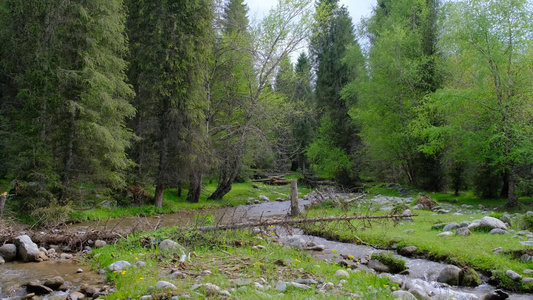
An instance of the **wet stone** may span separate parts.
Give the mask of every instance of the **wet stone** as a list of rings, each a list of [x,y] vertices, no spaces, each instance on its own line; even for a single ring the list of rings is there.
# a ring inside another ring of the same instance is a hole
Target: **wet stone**
[[[6,244],[0,247],[0,255],[7,262],[15,260],[17,252],[17,250],[16,245],[12,244]]]
[[[57,290],[63,285],[65,281],[64,280],[61,276],[55,276],[55,277],[45,280],[44,285],[54,290]]]
[[[27,291],[31,293],[35,293],[37,295],[42,295],[49,294],[54,291],[53,290],[37,281],[32,281],[27,284],[26,283]]]

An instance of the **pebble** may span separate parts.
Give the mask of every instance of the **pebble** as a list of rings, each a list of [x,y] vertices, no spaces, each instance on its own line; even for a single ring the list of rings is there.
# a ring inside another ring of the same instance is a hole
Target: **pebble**
[[[348,278],[350,277],[349,273],[345,270],[340,269],[335,272],[335,277],[344,277]]]

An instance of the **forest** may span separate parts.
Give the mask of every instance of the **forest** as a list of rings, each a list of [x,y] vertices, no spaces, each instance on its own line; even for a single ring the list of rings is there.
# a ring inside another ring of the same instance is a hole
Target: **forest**
[[[398,183],[430,191],[474,191],[480,199],[507,198],[507,206],[516,206],[519,198],[533,195],[533,7],[527,0],[377,0],[371,15],[357,26],[339,0],[282,0],[261,20],[251,20],[244,0],[84,0],[2,0],[0,4],[0,177],[5,187],[14,188],[20,211],[32,211],[53,206],[91,207],[135,187],[151,191],[155,207],[162,207],[165,189],[184,189],[188,202],[199,202],[205,182],[214,181],[217,187],[207,198],[218,201],[230,192],[234,183],[248,180],[254,169],[272,172],[299,172],[302,176],[323,178],[350,189],[370,180]]]

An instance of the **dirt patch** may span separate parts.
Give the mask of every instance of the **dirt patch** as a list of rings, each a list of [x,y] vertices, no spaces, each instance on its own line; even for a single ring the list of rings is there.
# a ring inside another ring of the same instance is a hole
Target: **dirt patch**
[[[425,209],[426,208],[431,210],[438,205],[437,204],[437,203],[428,196],[426,195],[425,195],[418,198],[416,203],[419,204],[423,205]]]

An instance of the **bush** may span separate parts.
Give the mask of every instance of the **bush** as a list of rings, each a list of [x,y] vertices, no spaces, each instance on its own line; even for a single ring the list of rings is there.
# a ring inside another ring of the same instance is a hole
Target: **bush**
[[[377,260],[386,265],[389,269],[391,273],[399,273],[407,269],[406,264],[405,266],[405,261],[401,259],[396,257],[390,252],[383,252],[379,253],[373,253],[370,258]]]
[[[517,225],[519,229],[529,230],[533,230],[533,214],[522,214],[518,219]]]

